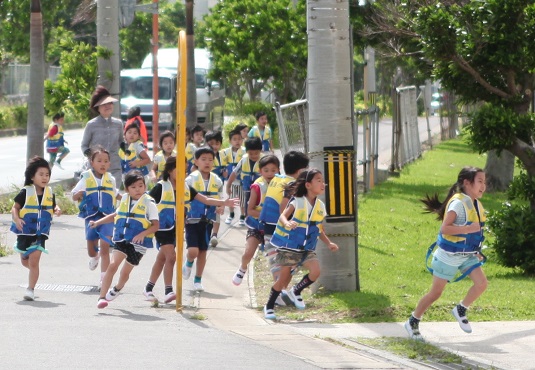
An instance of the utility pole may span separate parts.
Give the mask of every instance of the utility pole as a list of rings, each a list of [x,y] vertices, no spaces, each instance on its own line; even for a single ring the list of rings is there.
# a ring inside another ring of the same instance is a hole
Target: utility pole
[[[152,33],[153,37],[152,42],[152,53],[153,61],[152,65],[153,75],[153,83],[152,85],[153,93],[152,138],[153,142],[153,152],[156,153],[159,151],[159,89],[158,66],[159,30],[159,19],[157,11],[152,14]],[[153,0],[153,5],[158,7],[158,0]]]
[[[195,49],[194,34],[194,24],[193,20],[194,2],[193,0],[185,0],[186,10],[186,32],[187,56],[180,55],[180,58],[187,57],[187,88],[186,117],[187,127],[191,127],[197,124],[197,100],[196,89],[195,66],[194,47]]]
[[[353,147],[351,66],[352,60],[349,15],[349,0],[307,0],[308,65],[307,92],[309,104],[309,124],[311,167],[320,169],[324,174],[327,184],[324,198],[329,216],[325,224],[325,232],[333,242],[337,243],[340,249],[334,254],[321,245],[316,249],[322,269],[319,284],[329,290],[342,291],[359,290],[358,275],[356,232],[356,196],[354,192],[353,185],[356,180],[356,166]]]
[[[106,87],[115,98],[120,99],[120,63],[119,40],[119,1],[115,0],[97,0],[97,44],[110,50],[111,54],[109,59],[98,58],[98,84]],[[114,110],[113,115],[120,118],[120,104],[114,104]]]

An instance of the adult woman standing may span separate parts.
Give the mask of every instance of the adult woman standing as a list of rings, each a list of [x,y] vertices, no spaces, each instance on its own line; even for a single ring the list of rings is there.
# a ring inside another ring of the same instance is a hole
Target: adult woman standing
[[[120,159],[118,153],[120,145],[123,141],[123,124],[121,120],[113,117],[113,103],[119,101],[112,97],[109,91],[104,86],[98,86],[93,93],[90,102],[90,107],[92,111],[99,115],[87,123],[83,135],[81,146],[82,151],[86,156],[90,154],[91,147],[97,145],[101,145],[109,152],[111,163],[109,171],[114,177],[117,185],[122,183],[122,175]]]

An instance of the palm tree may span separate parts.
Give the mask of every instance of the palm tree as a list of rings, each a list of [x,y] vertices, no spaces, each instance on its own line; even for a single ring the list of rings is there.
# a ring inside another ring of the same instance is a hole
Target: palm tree
[[[43,157],[43,137],[44,115],[44,53],[43,24],[40,0],[31,0],[30,33],[30,80],[28,104],[27,135],[27,160],[36,155]]]

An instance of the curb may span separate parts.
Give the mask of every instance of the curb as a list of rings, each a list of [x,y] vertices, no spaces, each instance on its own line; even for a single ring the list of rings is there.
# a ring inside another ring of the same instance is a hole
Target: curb
[[[27,129],[28,128],[24,127],[22,128],[18,128],[0,129],[0,138],[5,137],[19,136],[26,135],[27,133]],[[65,131],[67,131],[71,129],[77,129],[82,128],[86,125],[85,124],[80,122],[72,122],[74,123],[70,123],[65,126]],[[46,132],[46,129],[44,127],[43,132]]]

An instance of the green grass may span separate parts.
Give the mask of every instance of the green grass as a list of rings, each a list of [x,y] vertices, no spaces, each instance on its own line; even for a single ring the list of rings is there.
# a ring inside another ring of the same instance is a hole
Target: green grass
[[[314,319],[331,322],[395,322],[404,321],[414,309],[418,301],[430,288],[432,277],[425,267],[425,255],[428,247],[435,240],[440,224],[433,215],[423,213],[420,199],[426,194],[438,193],[442,201],[455,180],[461,168],[467,164],[484,168],[486,157],[473,152],[463,140],[452,140],[438,145],[431,151],[424,153],[423,158],[404,168],[398,178],[391,178],[364,195],[359,195],[359,234],[358,245],[360,292],[319,292],[311,298],[309,289],[304,291],[304,298],[307,303],[307,310],[298,312],[292,309],[281,309],[281,313],[291,319]],[[535,279],[523,276],[515,270],[497,265],[492,249],[486,249],[486,254],[489,258],[483,268],[489,280],[488,290],[471,306],[470,317],[475,321],[532,320],[532,298],[535,291]],[[471,285],[470,279],[466,278],[460,282],[448,284],[443,295],[426,313],[425,321],[451,321],[450,309],[462,299]],[[487,194],[481,200],[487,210],[497,209],[506,198],[504,193]],[[267,292],[257,292],[259,303],[263,304]],[[486,232],[488,246],[492,238]],[[265,265],[260,262],[258,268],[262,269]]]

